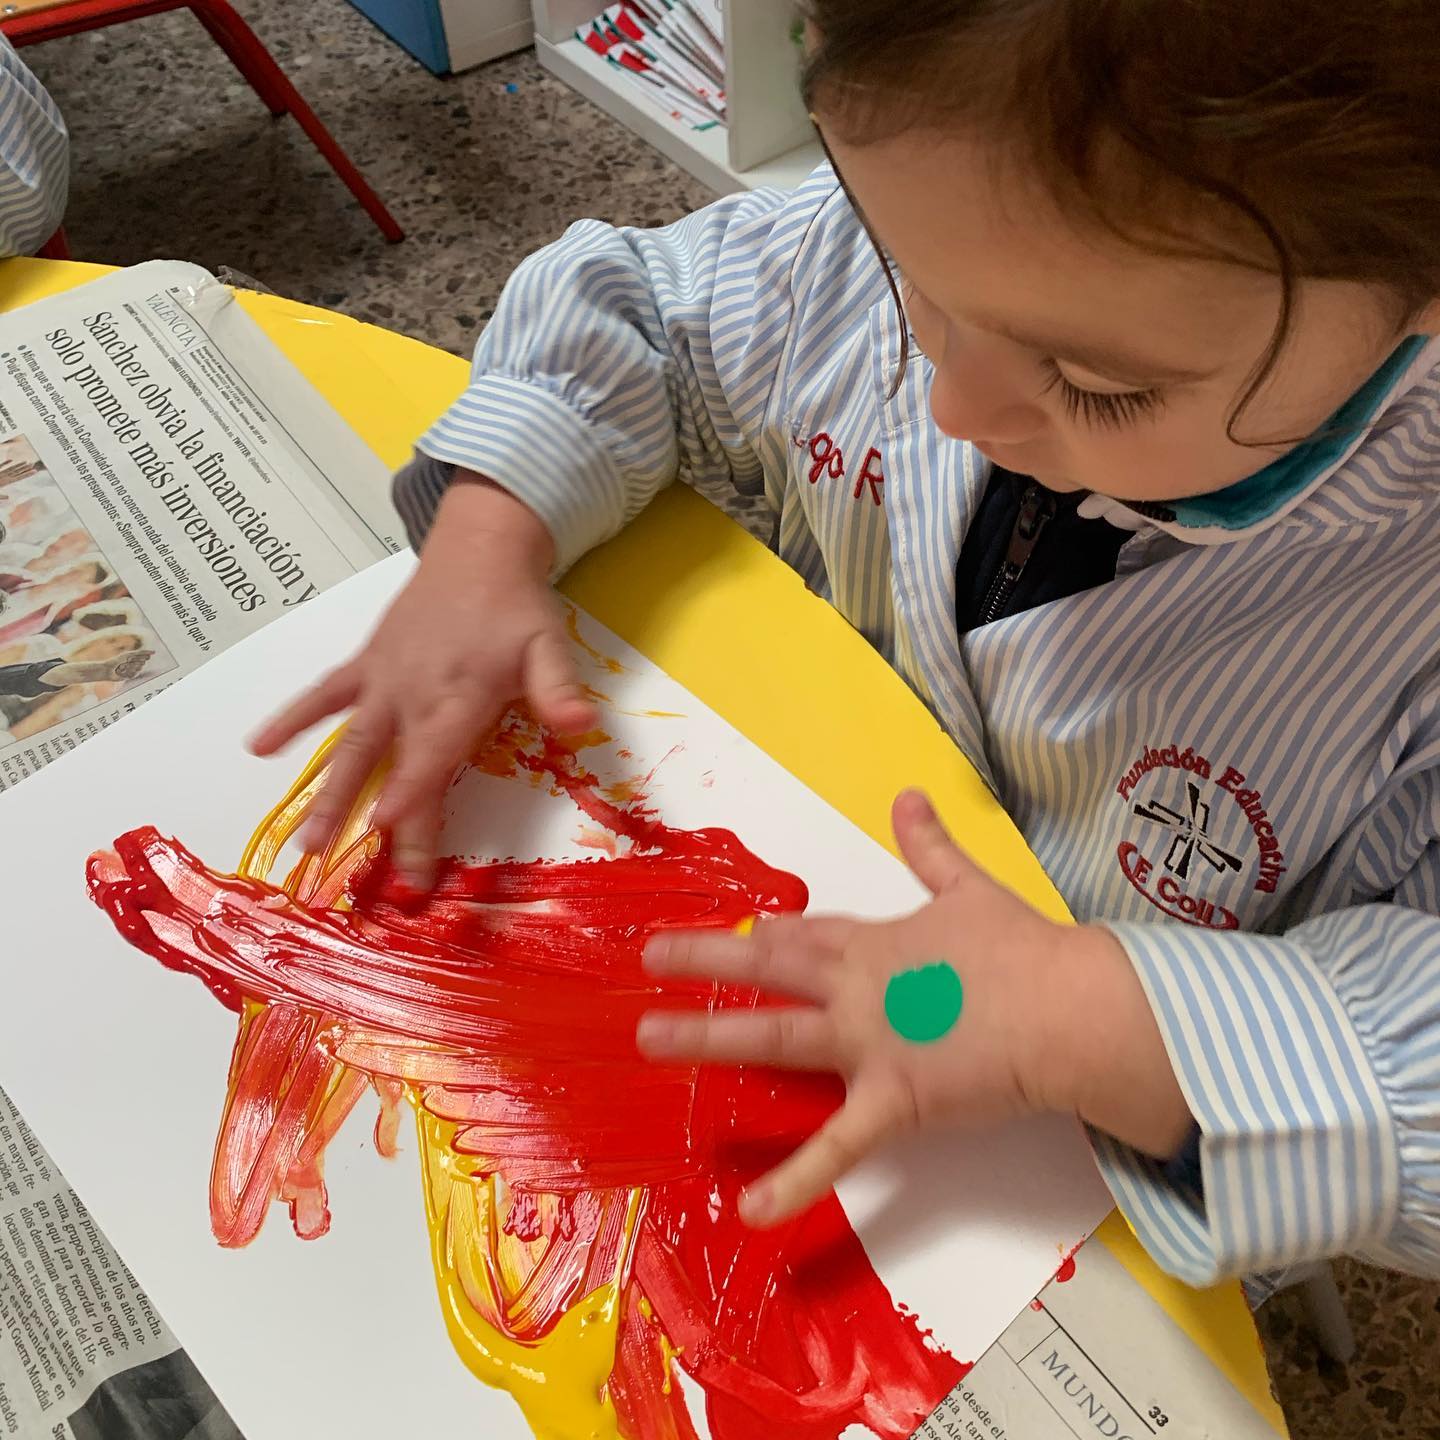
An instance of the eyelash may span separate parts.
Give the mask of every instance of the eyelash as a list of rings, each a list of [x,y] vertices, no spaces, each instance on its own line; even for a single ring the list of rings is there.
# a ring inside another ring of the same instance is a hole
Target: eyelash
[[[1047,372],[1047,380],[1041,395],[1057,391],[1070,420],[1083,420],[1086,424],[1103,428],[1123,428],[1159,411],[1164,406],[1164,397],[1161,391],[1154,389],[1114,393],[1087,391],[1072,384],[1052,359],[1042,362]]]

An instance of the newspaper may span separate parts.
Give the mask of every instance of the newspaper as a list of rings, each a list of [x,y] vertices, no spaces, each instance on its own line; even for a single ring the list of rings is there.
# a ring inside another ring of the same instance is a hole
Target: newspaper
[[[156,261],[0,317],[0,791],[102,729],[236,640],[403,543],[383,467],[234,302],[232,292],[197,267]],[[238,1429],[24,1121],[0,1090],[0,1440],[240,1440]],[[916,1440],[1134,1440],[1211,1435],[1247,1440],[1275,1434],[1101,1244],[1083,1247],[1072,1279],[1054,1284],[1016,1320],[921,1430]]]
[[[118,719],[225,647],[403,543],[402,528],[388,501],[388,472],[236,304],[231,291],[196,266],[153,261],[0,317],[0,791]]]
[[[1012,1323],[916,1435],[915,1440],[1211,1440],[1276,1440],[1276,1430],[1250,1405],[1102,1243],[1092,1240],[1079,1251],[1064,1280],[1057,1279]]]
[[[236,1440],[239,1432],[80,1201],[53,1166],[36,1137],[0,1089],[0,1436],[61,1440]]]

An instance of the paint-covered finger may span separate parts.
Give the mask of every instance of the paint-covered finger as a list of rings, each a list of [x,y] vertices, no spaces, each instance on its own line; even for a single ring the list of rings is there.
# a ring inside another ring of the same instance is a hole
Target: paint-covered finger
[[[880,1144],[895,1127],[896,1118],[877,1096],[853,1092],[843,1107],[783,1163],[746,1189],[740,1201],[741,1220],[755,1227],[770,1227],[787,1219],[821,1199],[843,1175]]]
[[[707,1014],[655,1010],[642,1017],[637,1032],[637,1044],[643,1054],[654,1059],[675,1059],[740,1064],[761,1064],[785,1068],[810,1070],[835,1068],[839,1054],[833,1028],[823,1010],[807,1007],[788,1007]]]
[[[393,720],[388,710],[362,708],[353,716],[331,754],[323,784],[311,805],[299,835],[301,845],[312,852],[323,848],[348,812],[364,783],[385,754],[393,734]]]
[[[559,627],[542,631],[532,639],[526,653],[524,671],[525,696],[537,718],[544,724],[567,734],[584,730],[596,724],[597,711],[581,685],[568,638]]]
[[[774,944],[764,934],[770,926],[758,926],[748,936],[710,930],[666,932],[652,938],[646,945],[644,959],[646,969],[656,975],[710,979],[815,1001],[828,1000],[833,988],[834,954],[797,936]]]
[[[358,693],[358,670],[348,665],[333,672],[305,691],[281,711],[266,722],[248,739],[247,746],[257,756],[267,756],[276,752],[291,739],[325,718],[353,704]]]
[[[907,864],[933,894],[948,890],[975,873],[976,867],[955,842],[936,813],[928,797],[918,790],[906,790],[898,796],[892,808],[892,824],[899,847]]]
[[[435,863],[443,820],[444,791],[440,790],[423,796],[391,825],[391,843],[393,862],[409,885],[419,892],[428,892],[434,884]]]

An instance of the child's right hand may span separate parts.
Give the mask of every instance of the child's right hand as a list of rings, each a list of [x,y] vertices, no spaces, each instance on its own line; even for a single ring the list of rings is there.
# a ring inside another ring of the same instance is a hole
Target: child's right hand
[[[456,771],[506,706],[523,697],[541,723],[563,732],[582,731],[595,723],[595,709],[585,697],[573,664],[562,611],[547,579],[554,555],[551,537],[535,512],[491,482],[462,472],[441,503],[417,572],[356,656],[301,695],[253,736],[249,746],[256,755],[271,755],[300,732],[344,708],[355,707],[298,839],[308,851],[322,848],[348,812],[366,779],[394,746],[395,760],[376,809],[375,822],[391,831],[395,862],[413,885],[427,889],[431,882],[445,794]]]

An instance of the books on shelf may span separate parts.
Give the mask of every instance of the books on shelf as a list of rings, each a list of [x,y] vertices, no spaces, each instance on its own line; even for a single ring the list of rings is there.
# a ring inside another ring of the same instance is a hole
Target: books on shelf
[[[580,40],[623,74],[636,96],[674,121],[702,131],[726,120],[723,17],[721,0],[619,0],[575,32]]]

